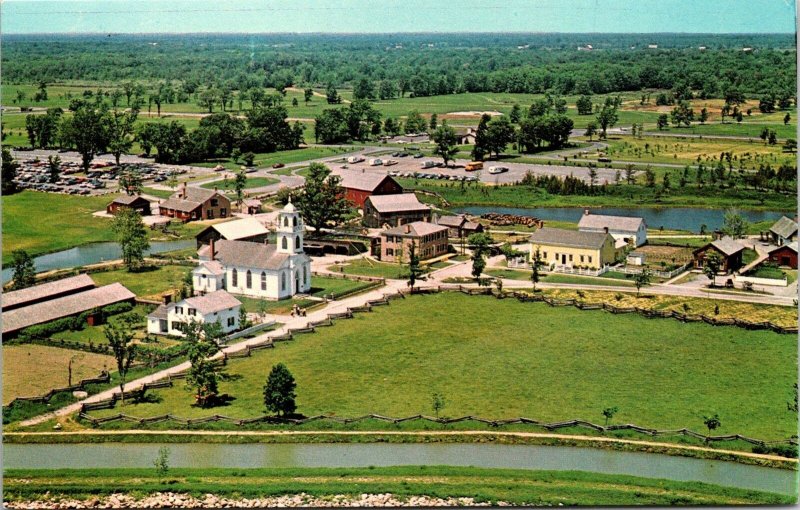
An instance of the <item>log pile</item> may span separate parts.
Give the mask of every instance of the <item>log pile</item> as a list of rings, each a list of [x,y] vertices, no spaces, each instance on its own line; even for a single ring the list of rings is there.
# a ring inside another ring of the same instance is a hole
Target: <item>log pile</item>
[[[491,212],[482,215],[481,218],[489,221],[493,226],[506,226],[521,225],[529,227],[543,228],[544,221],[538,218],[530,216],[517,215]]]

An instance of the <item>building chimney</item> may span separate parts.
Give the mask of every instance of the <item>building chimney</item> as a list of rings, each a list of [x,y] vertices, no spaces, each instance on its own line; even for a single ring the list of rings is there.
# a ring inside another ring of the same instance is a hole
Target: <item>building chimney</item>
[[[588,209],[584,209],[584,215],[590,215],[590,210]]]
[[[186,197],[186,184],[185,181],[182,185],[181,192],[181,198],[185,199]]]
[[[212,237],[210,240],[210,260],[213,261],[215,260],[215,239]]]
[[[410,224],[405,224],[405,228],[404,229],[405,233],[410,233],[411,231],[411,229]]]
[[[166,305],[170,304],[170,303],[172,299],[172,294],[163,294],[162,297],[163,304]]]
[[[604,233],[608,234],[609,233],[609,229],[606,225],[604,228],[603,226]]]

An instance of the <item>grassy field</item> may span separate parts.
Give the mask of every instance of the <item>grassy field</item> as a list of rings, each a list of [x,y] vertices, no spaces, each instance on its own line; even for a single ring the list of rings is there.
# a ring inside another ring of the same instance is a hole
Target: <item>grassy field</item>
[[[316,276],[312,276],[310,295],[319,298],[333,294],[335,296],[352,293],[372,286],[372,282],[360,282],[352,280]],[[311,299],[300,299],[296,298],[277,301],[265,300],[243,296],[236,296],[244,305],[248,312],[255,313],[261,310],[268,314],[287,315],[291,312],[295,304],[302,308],[307,308],[322,302]]]
[[[342,265],[333,265],[328,267],[328,271],[340,272],[347,274],[387,278],[403,278],[407,277],[407,265],[396,264],[376,261],[369,259],[363,258],[350,261],[346,264]]]
[[[270,167],[277,163],[287,164],[309,160],[334,156],[354,150],[354,148],[345,146],[344,148],[326,147],[310,147],[292,150],[268,153],[257,153],[254,160],[254,165],[261,168]],[[221,164],[230,170],[238,171],[242,165],[228,160],[194,163],[198,166],[212,167]]]
[[[52,339],[98,345],[109,343],[104,333],[106,325],[90,326],[87,325],[84,329],[76,331],[67,330],[52,335]],[[146,315],[153,310],[156,306],[140,305],[136,305],[133,310],[139,317],[139,321],[133,326],[134,338],[137,342],[148,337],[146,330]],[[151,342],[147,345],[161,347],[167,347],[175,344],[177,340],[167,338],[159,335],[157,345]],[[119,315],[108,318],[108,323],[113,324],[120,324]]]
[[[104,368],[111,369],[114,365],[114,358],[109,356],[39,345],[4,345],[2,349],[3,365],[3,405],[7,404],[15,398],[21,396],[34,396],[41,395],[56,387],[66,387],[68,383],[68,360],[73,359],[72,369],[73,383],[85,378],[96,377]]]
[[[250,189],[268,186],[280,182],[279,179],[266,177],[248,177],[244,187],[244,189]],[[221,190],[230,192],[235,190],[235,179],[224,179],[210,182],[201,185],[202,188],[209,189],[213,189],[217,188]]]
[[[271,365],[283,361],[297,378],[298,411],[307,415],[357,416],[367,413],[401,416],[431,412],[430,395],[436,391],[446,397],[445,416],[476,415],[497,418],[523,416],[549,421],[577,418],[600,421],[603,407],[619,406],[615,423],[636,423],[646,427],[703,429],[702,416],[718,412],[722,423],[717,434],[739,433],[767,439],[781,439],[793,434],[798,424],[785,405],[797,376],[797,353],[795,336],[694,323],[686,324],[671,319],[653,320],[634,315],[615,315],[600,311],[582,311],[537,304],[448,293],[404,299],[271,350],[228,363],[228,372],[240,376],[222,383],[220,390],[235,398],[224,408],[224,414],[243,418],[263,414],[261,387]],[[190,394],[182,387],[154,391],[152,402],[93,412],[96,417],[125,412],[139,417],[169,413],[184,417],[207,416],[221,410],[194,408]],[[423,318],[411,325],[408,317]]]
[[[10,261],[12,250],[25,249],[31,256],[64,249],[91,242],[114,241],[114,235],[110,228],[111,220],[95,217],[91,214],[102,209],[112,200],[114,196],[83,197],[31,191],[24,191],[19,193],[3,197],[3,243],[2,252],[4,265]]]
[[[277,496],[303,493],[330,501],[335,495],[347,495],[358,499],[361,494],[391,494],[399,500],[424,495],[440,498],[469,497],[480,503],[505,502],[518,505],[543,506],[703,505],[792,504],[796,498],[749,490],[724,487],[695,482],[680,482],[619,475],[609,475],[571,471],[538,471],[439,466],[404,466],[394,467],[345,468],[199,469],[174,468],[169,470],[166,479],[158,477],[152,469],[6,470],[4,482],[4,500],[19,501],[60,496],[79,498],[107,495],[117,492],[131,493],[137,497],[167,491],[192,495],[202,500],[208,492],[218,497],[245,498]]]
[[[97,285],[104,285],[116,282],[121,283],[139,297],[152,297],[157,299],[162,293],[180,289],[187,274],[191,271],[193,267],[176,265],[151,266],[140,272],[130,272],[124,269],[94,273],[90,275]]]
[[[753,141],[737,140],[685,138],[644,137],[640,139],[627,136],[625,137],[609,137],[609,147],[603,152],[613,160],[621,160],[653,163],[686,164],[695,165],[701,162],[707,166],[716,165],[722,152],[730,152],[737,158],[733,166],[738,169],[740,164],[746,169],[757,169],[760,164],[769,164],[775,167],[784,163],[795,164],[796,155],[783,153],[780,145],[766,145],[759,139]],[[598,153],[594,152],[581,157],[596,159]]]

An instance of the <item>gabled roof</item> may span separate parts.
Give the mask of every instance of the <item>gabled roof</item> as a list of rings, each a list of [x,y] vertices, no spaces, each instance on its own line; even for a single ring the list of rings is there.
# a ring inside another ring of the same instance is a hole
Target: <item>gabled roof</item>
[[[176,303],[176,306],[187,306],[195,309],[203,315],[220,311],[236,307],[241,305],[240,301],[224,290],[219,290],[207,294],[203,296],[199,296],[188,298],[180,302]]]
[[[115,283],[105,286],[30,305],[3,313],[2,320],[2,333],[7,333],[16,331],[32,325],[38,324],[73,315],[119,302],[135,299],[135,295],[120,283]]]
[[[530,242],[534,244],[581,248],[600,249],[611,235],[604,232],[586,232],[543,227],[534,232],[530,238]]]
[[[284,253],[278,253],[275,245],[269,245],[255,242],[220,240],[215,243],[215,260],[226,266],[233,266],[243,268],[276,270],[284,266],[292,255]],[[210,246],[204,246],[197,252],[200,258],[207,261],[211,259]]]
[[[366,172],[343,171],[338,169],[331,175],[337,175],[341,177],[341,181],[340,185],[345,188],[371,192],[378,188],[381,183],[388,179],[399,185],[392,177],[385,174],[372,172]]]
[[[788,238],[797,233],[798,229],[798,224],[793,220],[783,215],[770,229],[770,231],[784,238]]]
[[[383,235],[389,235],[403,237],[419,237],[442,231],[446,232],[449,229],[445,226],[427,222],[417,221],[410,223],[397,226],[386,230],[381,233]]]
[[[79,275],[38,285],[15,291],[2,293],[2,308],[5,310],[9,308],[17,308],[32,302],[39,302],[44,300],[51,296],[55,297],[69,293],[75,293],[96,287],[94,281],[86,274]]]
[[[216,195],[218,198],[228,200],[225,196],[217,191],[198,187],[185,187],[172,195],[165,201],[159,205],[162,207],[186,212],[190,212],[198,208],[203,203]],[[185,192],[185,198],[183,195]]]
[[[215,261],[209,261],[201,262],[197,268],[196,268],[191,272],[195,273],[204,273],[214,275],[221,275],[225,273],[225,269],[219,261],[213,260]]]
[[[139,195],[123,195],[114,199],[112,202],[113,203],[124,205],[130,205],[137,201],[144,201],[148,203],[150,201]]]
[[[199,233],[197,237],[202,236],[210,230],[216,230],[224,239],[231,240],[236,240],[255,236],[268,234],[269,230],[258,220],[254,218],[244,218],[215,224],[208,227]]]
[[[401,193],[403,194],[379,195],[373,195],[366,198],[379,213],[386,213],[412,211],[429,211],[431,208],[427,205],[420,202],[414,193]]]
[[[465,215],[446,215],[444,216],[440,216],[437,221],[438,224],[454,228],[460,227],[467,222]]]
[[[725,236],[693,251],[695,253],[706,250],[710,247],[714,247],[718,251],[726,256],[731,256],[745,249],[745,246],[744,246],[729,236]]]
[[[644,223],[644,219],[640,217],[633,217],[605,215],[590,213],[582,216],[578,224],[579,230],[586,229],[596,229],[601,230],[606,227],[610,230],[636,233]]]
[[[798,251],[798,243],[799,242],[795,241],[794,242],[788,243],[784,245],[775,247],[769,250],[769,254],[770,253],[783,249],[788,249],[795,252],[796,254]]]
[[[153,319],[155,320],[162,319],[166,320],[168,317],[168,308],[166,305],[160,304],[154,311],[147,315],[147,319]]]

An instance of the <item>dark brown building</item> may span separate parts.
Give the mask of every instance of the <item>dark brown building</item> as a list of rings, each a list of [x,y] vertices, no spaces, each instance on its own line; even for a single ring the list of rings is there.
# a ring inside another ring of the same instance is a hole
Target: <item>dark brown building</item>
[[[479,233],[484,231],[483,225],[468,220],[465,215],[445,215],[447,216],[442,216],[437,219],[437,224],[448,227],[448,236],[455,239],[466,238],[475,233]]]
[[[392,177],[382,173],[371,172],[337,171],[336,175],[339,175],[342,179],[340,184],[345,190],[345,198],[349,201],[353,203],[356,208],[363,209],[367,198],[376,195],[386,195],[399,194],[403,193],[403,188]]]
[[[726,273],[730,273],[739,269],[742,265],[742,255],[745,247],[730,237],[726,236],[707,244],[704,246],[693,251],[696,269],[702,269],[708,252],[715,252],[722,258],[721,270]]]
[[[216,189],[212,190],[196,187],[188,187],[184,184],[181,189],[159,205],[160,215],[177,218],[184,221],[216,219],[229,217],[231,212],[230,200]]]
[[[138,195],[133,196],[123,195],[115,199],[107,205],[107,213],[114,215],[122,209],[132,209],[137,211],[141,216],[147,216],[151,214],[151,206],[150,201]]]

